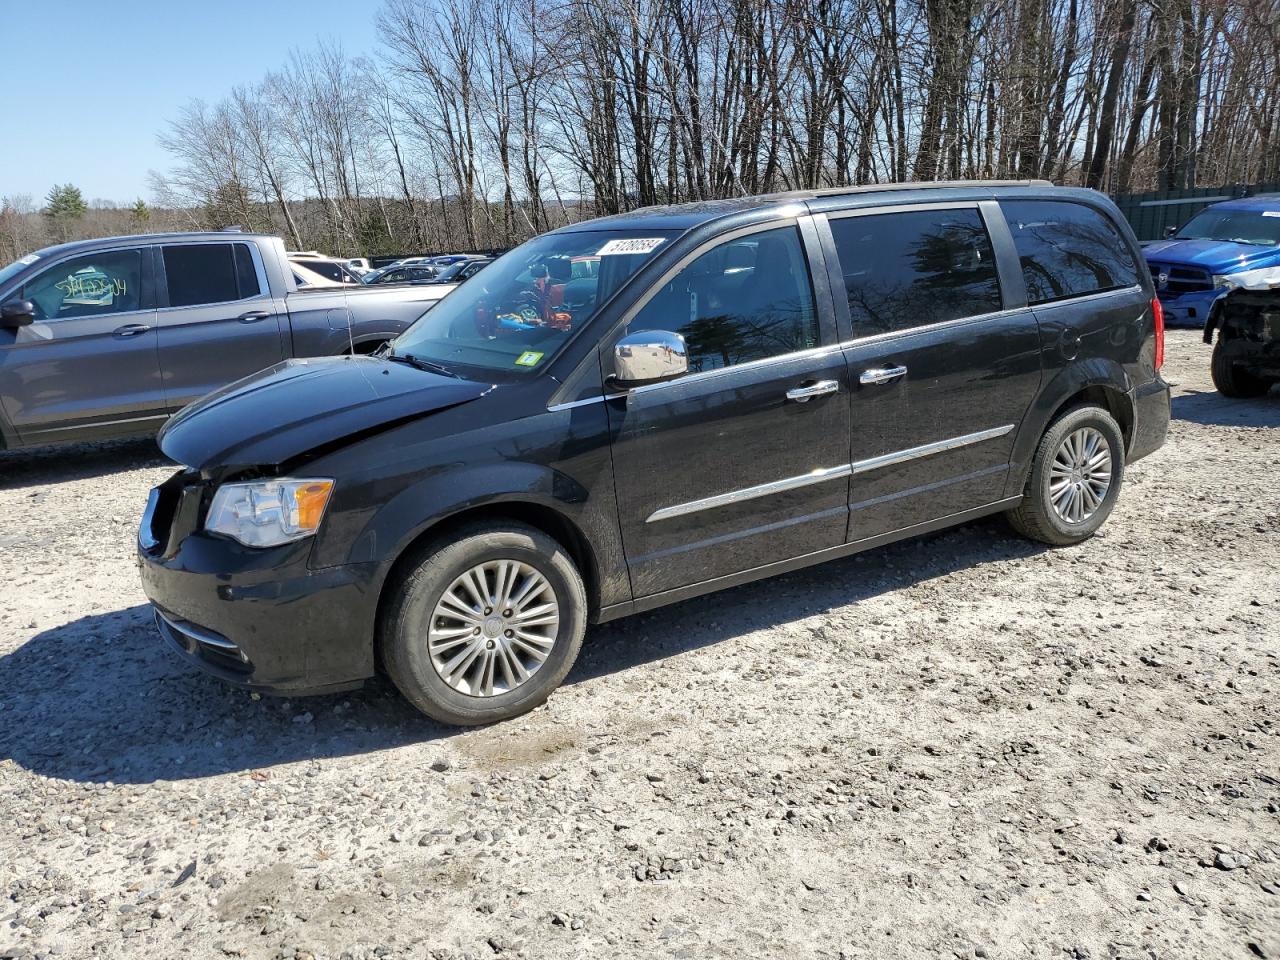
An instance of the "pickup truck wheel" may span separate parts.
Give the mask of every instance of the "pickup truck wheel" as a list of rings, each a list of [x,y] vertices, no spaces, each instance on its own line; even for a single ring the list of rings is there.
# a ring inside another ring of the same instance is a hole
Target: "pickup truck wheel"
[[[564,679],[579,653],[587,619],[586,594],[580,574],[561,545],[534,527],[505,524],[471,526],[424,550],[387,588],[392,591],[381,629],[382,658],[390,678],[405,697],[423,713],[449,725],[474,725],[509,719],[541,705]]]
[[[1228,398],[1255,398],[1265,395],[1271,387],[1271,380],[1252,375],[1231,359],[1229,355],[1224,351],[1223,340],[1219,339],[1214,347],[1211,360],[1211,376],[1214,384],[1219,393]]]
[[[1098,406],[1082,405],[1069,410],[1050,425],[1038,444],[1020,506],[1008,513],[1011,525],[1024,536],[1055,546],[1072,545],[1091,537],[1107,519],[1117,498],[1123,478],[1125,451],[1122,433],[1109,412]]]

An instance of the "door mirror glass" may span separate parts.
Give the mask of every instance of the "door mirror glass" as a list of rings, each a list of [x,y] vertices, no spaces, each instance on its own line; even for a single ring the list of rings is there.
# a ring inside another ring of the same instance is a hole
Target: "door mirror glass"
[[[35,305],[29,300],[18,299],[9,301],[0,306],[0,326],[12,329],[32,324],[34,320]]]
[[[670,380],[683,375],[688,371],[688,358],[686,342],[682,334],[661,330],[644,330],[626,336],[614,346],[614,381],[620,386],[627,388]]]

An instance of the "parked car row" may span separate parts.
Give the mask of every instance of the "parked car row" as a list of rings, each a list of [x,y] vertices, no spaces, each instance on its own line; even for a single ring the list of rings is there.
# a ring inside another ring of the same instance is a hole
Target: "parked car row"
[[[536,238],[495,260],[373,356],[284,361],[180,410],[159,434],[161,449],[183,467],[151,493],[137,536],[141,576],[163,638],[197,666],[249,688],[293,693],[350,688],[382,669],[417,708],[447,723],[481,723],[513,717],[543,702],[572,668],[587,626],[999,512],[1028,537],[1054,545],[1078,543],[1099,530],[1118,499],[1127,465],[1161,446],[1169,424],[1161,300],[1130,227],[1102,194],[1037,182],[910,185],[795,193],[654,209],[576,224]],[[127,296],[98,261],[76,289],[88,297]],[[400,295],[434,289],[406,284]]]
[[[474,275],[493,261],[488,256],[448,255],[434,258],[407,258],[362,276],[362,281],[368,284],[403,283],[434,284],[457,284]]]

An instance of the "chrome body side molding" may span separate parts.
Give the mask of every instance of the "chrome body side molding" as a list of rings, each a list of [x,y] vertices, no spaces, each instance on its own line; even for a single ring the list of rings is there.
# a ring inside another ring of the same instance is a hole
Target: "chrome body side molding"
[[[852,474],[862,473],[940,453],[1003,436],[1012,431],[1015,425],[1009,424],[1003,426],[911,448],[855,462],[850,465]]]
[[[847,464],[817,469],[809,473],[724,493],[659,509],[645,520],[650,523],[772,495],[811,485],[875,470],[1004,436],[1014,429],[1014,423],[899,451]]]
[[[731,504],[767,496],[810,485],[849,476],[851,472],[850,465],[845,464],[816,470],[810,473],[733,491],[660,509],[649,516],[645,522],[654,522]]]

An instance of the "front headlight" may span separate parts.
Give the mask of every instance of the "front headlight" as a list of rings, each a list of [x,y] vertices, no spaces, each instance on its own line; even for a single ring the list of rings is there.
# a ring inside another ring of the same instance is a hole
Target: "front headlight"
[[[205,531],[227,536],[249,547],[272,547],[314,535],[320,524],[334,485],[333,479],[274,479],[222,485],[215,493],[205,524]]]
[[[1253,290],[1269,290],[1280,286],[1280,266],[1271,266],[1225,275],[1214,275],[1213,279],[1215,287],[1226,289],[1232,289],[1243,288]]]

